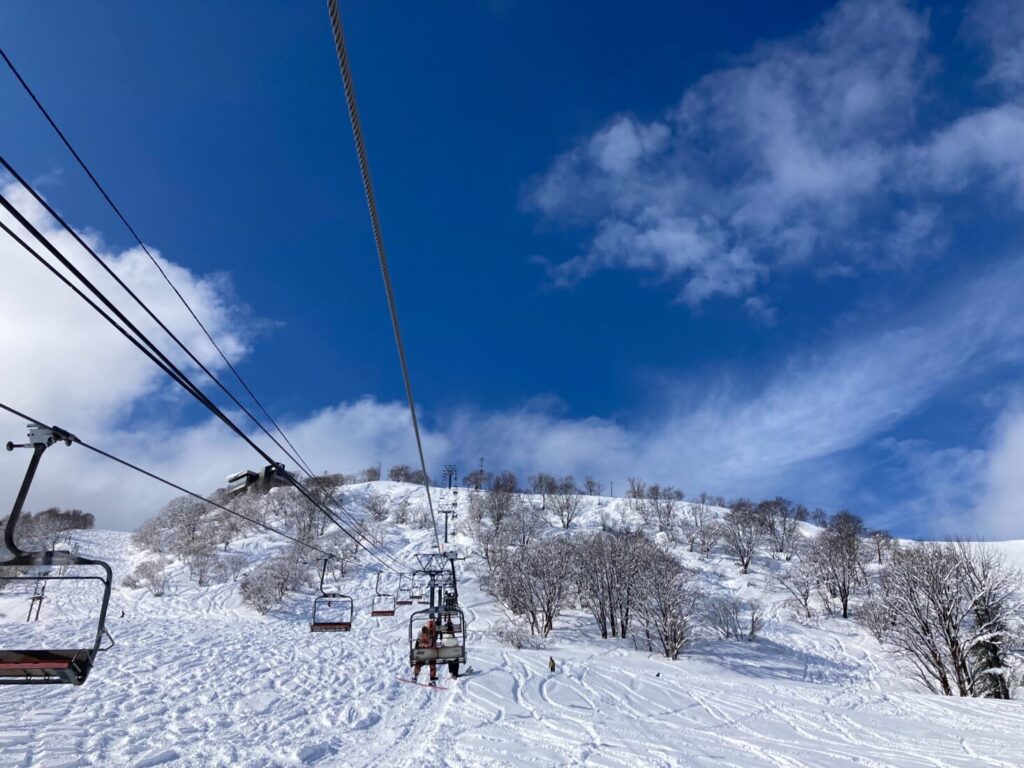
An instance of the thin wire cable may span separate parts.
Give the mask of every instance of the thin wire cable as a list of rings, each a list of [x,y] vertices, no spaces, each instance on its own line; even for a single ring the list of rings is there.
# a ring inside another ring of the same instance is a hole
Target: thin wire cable
[[[44,236],[11,206],[11,210],[25,227],[115,315],[126,326],[139,338],[134,337],[112,317],[100,308],[87,296],[4,223],[0,220],[0,228],[46,267],[153,361],[167,374],[216,416],[270,464],[280,466],[274,459],[247,435],[182,372],[136,327]],[[360,539],[352,533],[289,472],[284,471],[281,476],[297,489],[301,494],[362,549],[389,570],[401,573],[401,567],[395,568],[388,564]],[[0,203],[8,203],[0,194]]]
[[[0,157],[4,166],[33,196],[120,285],[193,360],[272,441],[310,477],[316,476],[281,428],[250,389],[141,239],[35,95],[1,47],[0,53],[10,69],[76,160],[188,310],[216,350],[256,404],[294,452],[294,456],[278,442],[262,424],[196,357],[110,268],[93,250],[6,160]],[[142,346],[109,316],[0,221],[4,230],[125,336],[173,379],[211,410],[213,405],[197,386],[173,366],[168,367]],[[334,516],[311,496],[291,474],[286,472],[284,476],[332,522],[366,551],[380,561],[378,557],[346,530]],[[261,454],[265,460],[278,465],[220,413],[222,419]],[[346,517],[369,542],[369,537],[364,528],[343,506],[335,502]],[[381,550],[394,565],[389,570],[401,571],[404,567],[394,556]],[[163,357],[151,342],[132,326],[134,331]],[[10,206],[10,211],[26,226],[27,222]],[[67,263],[61,261],[88,285],[84,278]],[[53,251],[52,246],[35,231],[36,235]]]
[[[371,224],[399,358],[423,476],[423,482],[431,518],[436,546],[439,552],[443,552],[438,531],[429,485],[429,476],[427,472],[413,393],[385,249],[382,230],[378,212],[356,98],[337,0],[328,0],[328,8],[339,66],[342,78],[346,103],[351,124],[366,201],[368,206]]]
[[[309,470],[309,466],[276,421],[266,409],[214,339],[212,335],[129,222],[67,138],[55,121],[17,69],[4,50],[0,47],[0,54],[10,70],[55,132],[100,193],[118,217],[202,330],[205,335],[232,373],[258,407],[285,441],[298,458],[295,462],[311,476],[315,474]]]
[[[330,559],[337,559],[338,555],[329,552],[299,539],[275,527],[257,520],[212,500],[132,463],[88,443],[62,429],[51,427],[65,435],[73,442],[108,459],[120,464],[192,497],[203,501],[248,522],[305,547],[310,550],[324,555]],[[43,426],[44,422],[33,418],[1,402],[0,408],[31,423]]]
[[[159,357],[133,336],[102,308],[7,226],[4,222],[0,220],[0,228],[100,315],[171,378],[216,415],[271,464],[278,464],[246,435],[201,392],[191,380],[164,358]],[[403,571],[403,565],[391,554],[380,550],[391,562],[390,566],[369,548],[375,546],[364,531],[356,525],[369,547],[355,535],[348,531],[338,519],[288,472],[284,472],[282,476],[341,530],[361,548],[387,567],[397,573]],[[347,517],[354,521],[353,515],[344,510]]]
[[[18,181],[79,244],[104,270],[186,354],[204,374],[210,378],[290,459],[301,467],[299,462],[233,394],[166,325],[87,243],[64,220],[10,164],[4,156],[0,155],[0,165]],[[37,228],[0,193],[0,204],[13,215],[22,226],[56,255],[55,249],[47,244],[48,242]],[[62,262],[70,269],[69,262],[62,258]],[[76,270],[76,276],[85,281]],[[303,468],[311,477],[311,472]]]

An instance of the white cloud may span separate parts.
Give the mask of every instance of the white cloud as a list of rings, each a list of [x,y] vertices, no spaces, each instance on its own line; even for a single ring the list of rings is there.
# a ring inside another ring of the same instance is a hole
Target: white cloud
[[[0,236],[0,253],[5,273],[0,289],[0,387],[7,398],[28,412],[48,408],[53,416],[89,429],[106,428],[129,415],[144,397],[163,397],[169,393],[163,373],[6,234]],[[212,370],[222,365],[213,348],[140,248],[111,253],[94,234],[85,239],[110,266]],[[8,183],[2,193],[90,279],[115,300],[115,304],[179,364],[195,372],[181,352],[175,352],[163,334],[65,231],[59,229],[23,189]],[[236,319],[242,309],[234,302],[227,279],[219,275],[200,277],[161,258],[165,269],[229,356],[236,360],[248,352],[246,333]],[[69,274],[4,211],[0,218],[64,274]]]
[[[989,81],[1000,84],[1009,89],[1024,87],[1024,6],[1017,0],[978,0],[972,4],[965,25],[969,34],[987,46],[990,59]]]
[[[1024,538],[1024,443],[1024,410],[1013,408],[1002,416],[998,425],[995,439],[989,451],[987,465],[982,476],[985,485],[983,493],[975,505],[972,523],[977,531],[992,538]]]
[[[687,88],[678,105],[650,123],[622,114],[555,160],[528,192],[528,204],[552,220],[592,226],[593,234],[578,257],[547,267],[554,285],[568,286],[601,269],[630,269],[649,273],[678,288],[678,299],[694,307],[717,295],[746,299],[784,272],[808,267],[816,276],[855,275],[867,269],[904,269],[945,254],[951,220],[942,206],[961,204],[951,197],[982,181],[993,191],[992,205],[1005,207],[1004,195],[1024,207],[1024,110],[1011,89],[1024,83],[1024,4],[1002,0],[982,0],[969,10],[967,28],[988,47],[992,64],[988,79],[1007,85],[1007,100],[930,128],[926,134],[918,120],[918,106],[930,98],[929,77],[937,68],[928,52],[928,18],[900,0],[843,0],[805,35],[757,47],[740,65],[710,73]]]
[[[837,335],[824,347],[797,352],[755,378],[700,375],[668,385],[660,402],[649,403],[649,418],[627,422],[597,418],[568,418],[542,400],[498,412],[482,413],[466,403],[443,423],[424,412],[427,457],[433,469],[446,460],[471,461],[485,455],[490,468],[508,467],[525,475],[541,469],[555,473],[592,474],[621,487],[629,474],[725,494],[789,493],[800,498],[824,493],[817,480],[828,476],[831,494],[838,497],[858,478],[833,462],[833,458],[880,435],[922,407],[951,383],[1008,361],[1019,362],[1024,323],[1018,304],[1024,289],[1024,261],[1016,261],[982,278],[959,285],[887,328],[864,317],[856,334]],[[5,241],[0,247],[14,277],[0,286],[0,325],[4,354],[0,370],[2,399],[81,434],[83,438],[201,491],[217,486],[230,471],[259,463],[251,451],[212,418],[182,427],[180,420],[150,411],[130,421],[123,418],[153,396],[171,397],[155,366],[61,292],[61,287]],[[315,470],[353,471],[374,463],[414,463],[416,455],[405,405],[363,398],[282,423]],[[140,476],[117,469],[80,448],[56,447],[48,454],[33,497],[40,503],[80,507],[95,512],[104,526],[134,527],[173,493]],[[231,321],[236,314],[220,283],[179,271],[176,276],[221,338],[229,338],[236,353],[245,349],[245,338]],[[144,272],[132,252],[105,255],[170,316],[176,311]],[[0,478],[10,498],[23,471],[22,454],[9,454],[0,465]],[[1011,459],[993,461],[993,477],[1010,476]],[[11,439],[21,436],[17,419],[0,420]],[[199,343],[191,330],[181,328],[191,343]]]
[[[688,88],[679,105],[662,120],[647,122],[622,114],[558,159],[530,191],[529,203],[551,219],[592,222],[596,232],[583,255],[548,269],[555,284],[570,284],[601,268],[641,269],[682,285],[678,299],[697,306],[713,295],[743,296],[752,292],[771,266],[794,266],[826,251],[831,259],[903,264],[911,257],[879,242],[861,248],[862,214],[891,191],[899,164],[899,147],[906,144],[915,122],[916,107],[930,64],[924,49],[928,36],[927,21],[896,0],[847,0],[825,16],[821,23],[800,38],[757,48],[743,65],[712,73]],[[909,232],[920,232],[926,221],[916,216]],[[895,220],[884,227],[886,236],[900,228]]]

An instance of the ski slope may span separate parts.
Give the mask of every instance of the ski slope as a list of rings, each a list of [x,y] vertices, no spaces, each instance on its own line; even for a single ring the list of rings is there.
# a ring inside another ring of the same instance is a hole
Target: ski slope
[[[799,623],[778,594],[762,639],[755,642],[700,640],[673,662],[634,648],[632,641],[601,641],[584,611],[567,611],[543,647],[515,650],[498,642],[493,630],[505,617],[464,568],[461,595],[469,623],[469,659],[477,673],[453,682],[441,673],[446,692],[406,685],[408,615],[419,606],[400,607],[395,618],[369,618],[372,570],[366,565],[352,576],[358,611],[352,633],[309,633],[311,594],[292,596],[280,609],[262,617],[241,603],[234,583],[197,588],[180,571],[165,598],[116,586],[108,623],[117,645],[101,656],[85,686],[6,687],[0,697],[0,765],[5,766],[447,766],[1024,766],[1024,703],[936,697],[899,675],[877,644],[855,623],[830,618]],[[114,566],[116,583],[146,554],[135,551],[126,532],[92,531],[78,534],[84,552],[100,555]],[[741,577],[728,558],[698,564],[709,584],[759,595],[765,591],[764,571]],[[403,558],[430,547],[427,532],[396,527],[386,545]],[[274,552],[280,544],[262,533],[231,545],[255,558]],[[74,605],[77,587],[55,588],[44,614]],[[0,598],[0,611],[21,617],[26,602],[9,594]],[[1024,556],[1024,545],[1007,544],[1009,554]],[[549,655],[556,659],[556,672],[548,672]]]

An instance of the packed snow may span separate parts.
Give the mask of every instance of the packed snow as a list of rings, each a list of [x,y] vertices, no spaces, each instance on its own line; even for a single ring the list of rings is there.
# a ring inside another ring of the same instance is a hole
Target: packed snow
[[[699,639],[674,662],[635,647],[633,640],[601,640],[587,611],[568,610],[548,639],[518,651],[500,642],[493,630],[507,618],[474,578],[470,540],[457,530],[454,543],[470,555],[461,570],[460,595],[469,623],[469,675],[454,681],[441,672],[442,691],[407,685],[409,615],[421,606],[401,607],[393,619],[368,616],[375,568],[365,557],[344,586],[356,597],[356,618],[351,633],[310,633],[308,623],[314,589],[289,596],[283,606],[263,617],[241,602],[237,581],[197,588],[179,564],[167,594],[159,598],[119,584],[136,563],[152,555],[135,549],[127,533],[96,530],[75,533],[82,551],[106,559],[114,568],[115,584],[108,625],[117,645],[101,656],[84,686],[5,687],[0,702],[0,766],[24,766],[404,766],[1024,766],[1024,702],[938,697],[906,677],[866,630],[852,620],[821,617],[804,620],[766,580],[771,562],[762,556],[749,575],[740,575],[733,559],[717,553],[707,560],[685,555],[707,586],[762,598],[769,606],[767,625],[755,642]],[[80,612],[97,594],[78,582],[50,588],[38,626],[23,623],[31,588],[0,594],[6,648],[16,634]],[[392,525],[385,546],[411,567],[413,553],[429,551],[433,537],[424,529]],[[260,533],[230,544],[256,562],[283,546],[270,534]],[[598,507],[618,502],[592,499],[573,527],[596,527]],[[1024,563],[1024,542],[1000,544],[1018,564]],[[394,484],[379,483],[384,492],[395,493]]]

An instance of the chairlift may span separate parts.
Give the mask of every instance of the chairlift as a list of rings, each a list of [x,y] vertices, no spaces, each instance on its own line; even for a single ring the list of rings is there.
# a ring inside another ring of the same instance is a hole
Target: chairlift
[[[447,663],[452,676],[457,676],[459,665],[466,663],[466,633],[467,627],[464,612],[453,602],[442,606],[435,606],[414,612],[410,618],[409,631],[410,665],[434,662]],[[434,647],[422,648],[418,643],[420,630],[432,619],[435,623],[437,638]]]
[[[429,604],[429,596],[425,594],[422,580],[413,575],[411,579],[411,584],[410,595],[411,599],[421,604]]]
[[[413,601],[413,593],[412,578],[404,574],[400,574],[398,590],[396,600],[397,605],[402,606],[412,605]]]
[[[351,631],[354,615],[354,603],[351,597],[338,592],[329,592],[324,589],[327,561],[325,557],[321,573],[319,595],[315,597],[310,625],[310,632],[322,632]]]
[[[380,581],[381,573],[378,571],[376,582],[375,593],[372,599],[371,616],[376,617],[387,617],[394,616],[396,612],[396,600],[394,594],[380,591]]]
[[[28,492],[44,451],[59,440],[70,446],[74,440],[73,436],[59,429],[29,424],[28,443],[19,445],[7,442],[7,450],[31,447],[33,453],[7,523],[4,535],[5,546],[14,556],[0,563],[0,574],[11,568],[15,575],[0,575],[0,586],[9,582],[36,581],[39,597],[43,596],[44,582],[81,582],[94,581],[102,585],[102,599],[92,643],[84,647],[66,648],[38,648],[0,651],[0,685],[35,684],[65,684],[82,685],[90,673],[97,655],[113,646],[113,640],[106,628],[105,621],[111,595],[112,571],[107,563],[59,550],[32,552],[23,551],[15,544],[15,532]],[[100,570],[103,574],[67,575],[67,566],[80,566]],[[104,637],[110,642],[103,646]]]

